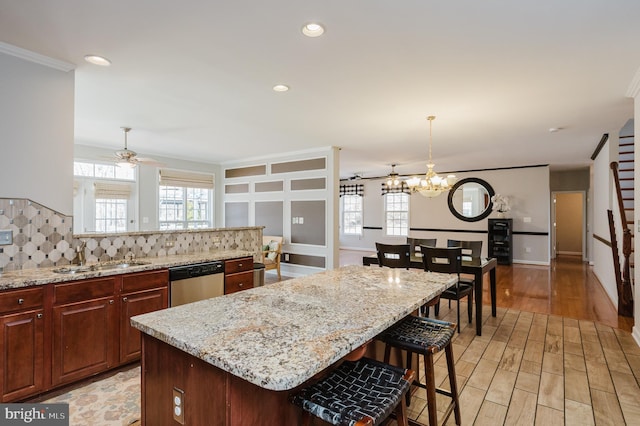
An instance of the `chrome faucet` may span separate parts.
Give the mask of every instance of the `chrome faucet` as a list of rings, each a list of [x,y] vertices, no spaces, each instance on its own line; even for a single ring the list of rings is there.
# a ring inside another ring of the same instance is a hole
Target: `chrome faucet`
[[[77,246],[76,249],[76,255],[74,259],[71,262],[80,266],[84,266],[86,259],[85,252],[86,242],[82,241],[81,245]]]

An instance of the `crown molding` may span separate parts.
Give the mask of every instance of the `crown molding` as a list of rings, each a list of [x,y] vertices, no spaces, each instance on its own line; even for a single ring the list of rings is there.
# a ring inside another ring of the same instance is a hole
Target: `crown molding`
[[[636,98],[639,94],[640,96],[640,68],[639,68],[633,78],[627,90],[626,95],[626,96],[632,98]]]
[[[68,72],[75,69],[76,65],[71,63],[55,59],[24,49],[2,42],[0,42],[0,52],[32,62],[65,72]]]

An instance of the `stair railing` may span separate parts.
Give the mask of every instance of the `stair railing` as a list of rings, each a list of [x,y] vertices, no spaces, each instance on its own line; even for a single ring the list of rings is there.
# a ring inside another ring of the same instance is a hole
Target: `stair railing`
[[[611,162],[610,167],[612,171],[616,190],[616,195],[620,212],[622,231],[622,251],[623,257],[622,270],[620,273],[620,261],[618,252],[617,241],[612,211],[608,210],[609,221],[613,254],[614,266],[616,270],[616,279],[618,294],[618,314],[624,316],[633,317],[633,295],[630,270],[630,259],[632,252],[632,239],[633,235],[630,229],[625,210],[620,183],[617,162]]]

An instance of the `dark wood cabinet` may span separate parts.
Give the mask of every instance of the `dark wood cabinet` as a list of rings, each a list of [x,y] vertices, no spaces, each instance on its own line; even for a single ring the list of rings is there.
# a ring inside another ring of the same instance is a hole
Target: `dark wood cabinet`
[[[168,270],[163,269],[105,277],[72,281],[0,292],[0,402],[20,401],[38,394],[91,376],[140,358],[141,340],[140,331],[130,326],[130,317],[168,307]]]
[[[14,401],[38,393],[44,389],[44,359],[45,355],[44,332],[44,313],[43,304],[44,287],[30,289],[12,290],[0,294],[0,354],[1,358],[0,369],[1,391],[0,402]]]
[[[168,307],[168,270],[131,274],[123,277],[122,293],[120,301],[120,349],[119,360],[122,364],[138,360],[141,355],[141,336],[140,331],[131,326],[130,319],[134,316],[163,309]]]
[[[510,265],[513,260],[513,242],[512,238],[513,228],[513,219],[509,218],[503,218],[499,219],[488,219],[488,253],[489,257],[495,257],[500,265],[501,264]]]
[[[52,385],[56,386],[78,380],[114,367],[118,361],[118,339],[116,294],[118,279],[113,277],[54,285],[52,359]]]
[[[229,294],[246,289],[253,288],[253,259],[249,257],[225,261],[225,294]]]

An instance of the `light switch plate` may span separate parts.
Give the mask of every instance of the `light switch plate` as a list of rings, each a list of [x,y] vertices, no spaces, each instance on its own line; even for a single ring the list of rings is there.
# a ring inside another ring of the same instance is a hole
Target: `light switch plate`
[[[0,245],[11,245],[13,242],[13,231],[11,230],[3,230],[1,231],[0,232]]]

